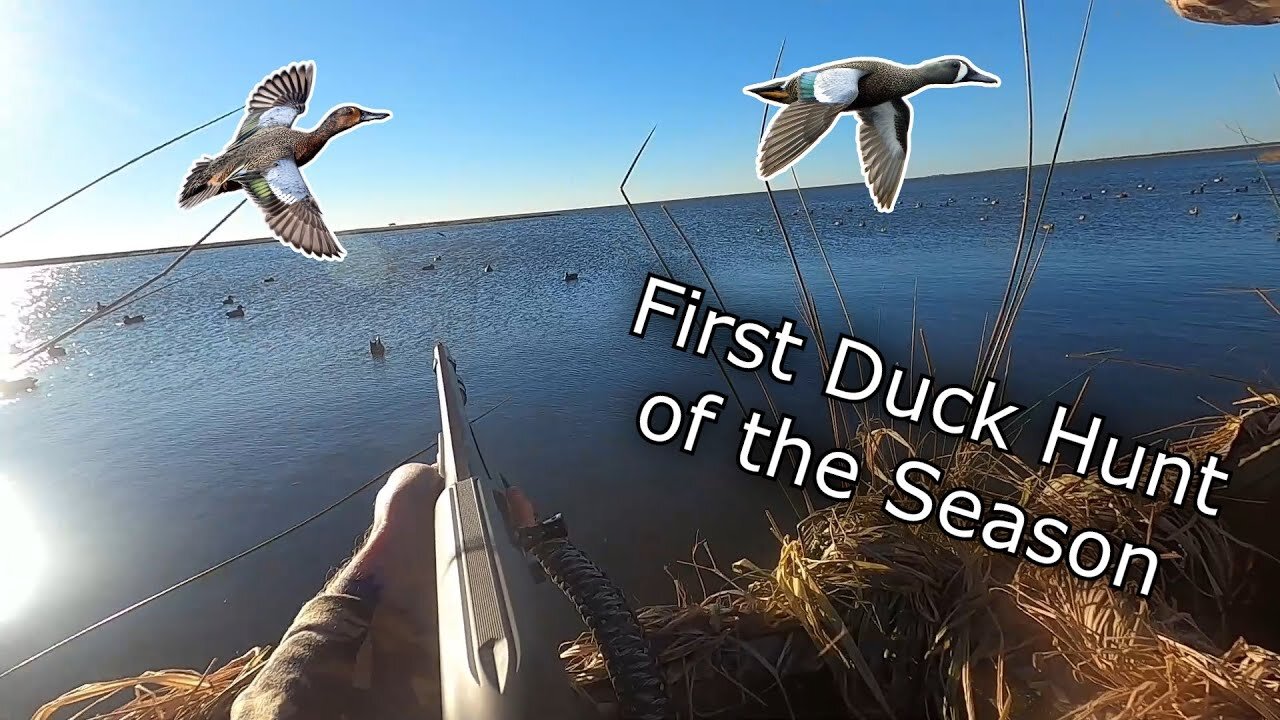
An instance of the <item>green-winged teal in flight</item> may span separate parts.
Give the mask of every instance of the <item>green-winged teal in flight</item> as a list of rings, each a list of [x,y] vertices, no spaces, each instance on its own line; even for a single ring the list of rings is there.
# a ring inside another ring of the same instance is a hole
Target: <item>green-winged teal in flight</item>
[[[912,108],[907,98],[928,87],[977,83],[999,86],[1000,78],[982,71],[964,57],[944,56],[909,67],[879,58],[851,58],[801,70],[791,76],[745,87],[743,91],[783,108],[773,117],[758,149],[757,173],[765,181],[786,170],[810,151],[832,129],[840,115],[855,112],[859,121],[858,143],[862,171],[874,203],[880,212],[893,212],[909,160]]]
[[[364,122],[387,119],[391,112],[374,111],[349,104],[332,109],[321,123],[308,132],[292,128],[296,119],[305,113],[315,80],[315,66],[313,62],[293,63],[266,77],[249,95],[243,118],[233,138],[217,157],[200,157],[188,172],[179,197],[180,206],[188,209],[214,196],[243,189],[261,209],[273,234],[282,242],[308,257],[324,260],[342,260],[346,252],[325,222],[300,168],[317,157],[331,138]]]

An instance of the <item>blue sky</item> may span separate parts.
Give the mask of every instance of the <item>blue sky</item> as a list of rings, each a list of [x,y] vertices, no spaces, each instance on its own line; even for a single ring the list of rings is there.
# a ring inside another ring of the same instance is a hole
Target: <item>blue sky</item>
[[[311,2],[237,3],[65,0],[0,0],[0,168],[0,227],[7,228],[73,188],[153,145],[237,106],[261,77],[292,60],[313,59],[319,64],[316,95],[300,126],[311,127],[335,104],[350,101],[395,112],[394,119],[340,136],[306,174],[334,229],[618,203],[616,184],[650,125],[659,129],[632,183],[637,201],[760,190],[752,166],[762,104],[740,92],[744,85],[768,79],[779,41],[788,39],[782,72],[850,56],[875,54],[907,63],[956,52],[1004,78],[1001,88],[934,89],[917,97],[911,176],[1018,165],[1025,153],[1025,102],[1017,1],[816,2],[478,3]],[[1066,159],[1232,144],[1236,140],[1223,122],[1241,123],[1257,138],[1280,138],[1280,99],[1271,77],[1280,28],[1215,27],[1181,20],[1160,0],[1101,1],[1098,8],[1063,150]],[[237,121],[232,118],[155,154],[0,242],[0,260],[191,243],[237,201],[225,196],[189,212],[175,207],[177,187],[194,157],[222,149]],[[1086,3],[1080,0],[1029,3],[1038,120],[1047,154],[1065,94]],[[796,168],[805,185],[860,182],[852,121],[847,120]],[[262,219],[250,205],[214,237],[223,240],[266,235]]]

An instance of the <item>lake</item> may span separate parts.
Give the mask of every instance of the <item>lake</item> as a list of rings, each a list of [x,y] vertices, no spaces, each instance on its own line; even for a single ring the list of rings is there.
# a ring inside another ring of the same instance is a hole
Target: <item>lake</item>
[[[793,513],[777,485],[734,469],[739,416],[728,409],[692,456],[642,441],[636,430],[636,409],[655,390],[686,398],[726,386],[714,362],[671,349],[669,320],[643,341],[627,334],[647,272],[663,272],[625,207],[566,212],[548,217],[348,237],[345,263],[313,263],[276,244],[196,252],[171,277],[199,275],[129,307],[146,322],[124,327],[117,312],[65,341],[66,358],[39,358],[21,371],[39,377],[38,392],[0,403],[0,514],[10,598],[0,605],[0,669],[307,517],[436,439],[438,420],[431,351],[437,339],[448,343],[468,388],[472,416],[504,402],[475,426],[489,466],[522,486],[542,511],[564,511],[574,538],[638,603],[672,600],[668,574],[702,538],[725,564],[745,555],[768,561],[773,547],[765,510],[786,521]],[[1132,435],[1212,412],[1243,396],[1243,386],[1207,373],[1273,383],[1280,318],[1246,288],[1280,288],[1280,219],[1247,152],[1222,152],[1058,167],[1045,220],[1056,225],[1014,337],[1010,396],[1026,405],[1050,397],[1070,402],[1090,361],[1066,355],[1115,349],[1114,357],[1191,368],[1185,373],[1111,362],[1094,370],[1085,409],[1108,416],[1108,431]],[[862,186],[818,188],[804,192],[860,336],[896,361],[949,383],[968,381],[982,329],[993,317],[1006,281],[1020,217],[1022,170],[908,180],[897,213],[878,215]],[[94,632],[0,682],[0,716],[26,717],[41,703],[80,683],[172,667],[202,668],[277,639],[298,608],[350,552],[371,518],[372,490],[281,542]],[[794,275],[765,194],[666,203],[708,267],[729,311],[770,325],[800,314]],[[25,348],[54,335],[171,262],[165,255],[0,271],[0,349]],[[795,193],[778,193],[778,200],[830,335],[847,330]],[[813,439],[826,433],[815,354],[807,351],[789,363],[801,379],[775,395]],[[639,209],[676,278],[704,288],[704,277],[656,203]],[[552,602],[547,619],[566,640],[580,629],[569,603]],[[734,372],[746,403],[765,410],[755,379]],[[226,319],[221,300],[229,292],[247,307],[245,319]],[[370,359],[367,342],[378,334],[390,348],[384,361]],[[913,339],[913,320],[927,337],[928,357]]]

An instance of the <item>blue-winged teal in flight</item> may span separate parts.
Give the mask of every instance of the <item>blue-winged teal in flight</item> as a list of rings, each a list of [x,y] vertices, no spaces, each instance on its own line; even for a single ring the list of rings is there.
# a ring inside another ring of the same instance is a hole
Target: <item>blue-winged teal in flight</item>
[[[234,137],[217,157],[200,157],[189,170],[179,197],[180,206],[188,209],[214,196],[243,189],[257,203],[275,237],[301,254],[320,260],[340,260],[347,254],[325,222],[300,168],[317,157],[331,138],[362,123],[390,118],[390,112],[369,110],[349,104],[332,109],[321,123],[308,132],[292,128],[296,119],[305,113],[315,80],[315,66],[313,62],[293,63],[266,77],[248,96],[244,116]]]
[[[880,212],[893,212],[909,160],[912,108],[907,98],[928,87],[977,83],[999,86],[1000,78],[982,71],[964,57],[944,56],[909,67],[878,58],[852,58],[801,70],[791,76],[746,87],[743,91],[772,104],[784,106],[773,118],[758,148],[757,173],[765,181],[786,170],[810,151],[833,128],[840,115],[855,112],[859,121],[858,145],[862,171],[874,203]]]

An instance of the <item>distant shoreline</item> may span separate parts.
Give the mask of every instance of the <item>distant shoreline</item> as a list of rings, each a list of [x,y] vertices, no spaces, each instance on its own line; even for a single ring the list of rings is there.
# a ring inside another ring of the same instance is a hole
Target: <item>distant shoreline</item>
[[[406,224],[400,224],[344,230],[334,233],[340,237],[361,234],[373,234],[409,230],[441,228],[464,225],[559,216],[563,211],[514,214]],[[183,245],[115,252],[0,262],[0,270],[4,269],[75,263],[176,253],[186,250],[191,245]],[[280,242],[272,237],[253,238],[204,244],[195,251],[240,247]]]
[[[617,204],[529,213],[512,214],[429,222],[350,229],[336,232],[339,237],[346,236],[423,229],[560,216],[568,212],[609,209],[625,206]],[[1058,166],[1103,162],[1161,158],[1249,150],[1254,150],[1266,161],[1280,161],[1280,141],[1171,151],[1155,153],[1093,158],[1057,162]],[[0,269],[23,268],[175,253],[186,250],[190,245],[182,245],[126,251],[0,262]],[[271,236],[211,243],[199,247],[196,251],[275,243],[279,241]],[[919,180],[941,177],[955,177],[1026,169],[1024,165],[914,177],[907,180]],[[753,191],[693,198],[673,198],[643,202],[638,205],[691,200],[700,200],[758,194],[763,191]],[[841,183],[832,185],[810,186],[806,190],[857,185],[862,183]],[[1043,167],[1048,164],[1041,164],[1033,167]]]

